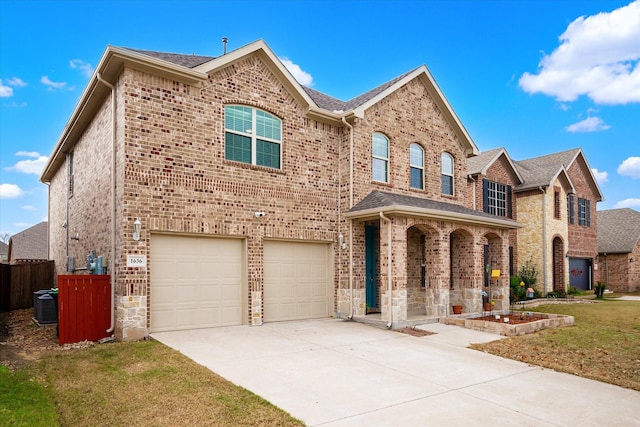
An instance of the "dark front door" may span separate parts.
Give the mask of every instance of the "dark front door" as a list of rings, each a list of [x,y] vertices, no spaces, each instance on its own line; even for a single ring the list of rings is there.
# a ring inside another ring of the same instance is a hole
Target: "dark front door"
[[[569,258],[569,279],[570,285],[578,289],[585,290],[591,290],[590,281],[590,259],[574,258]]]
[[[365,226],[365,243],[366,293],[366,303],[369,308],[378,308],[377,298],[377,251],[378,229],[374,226]]]

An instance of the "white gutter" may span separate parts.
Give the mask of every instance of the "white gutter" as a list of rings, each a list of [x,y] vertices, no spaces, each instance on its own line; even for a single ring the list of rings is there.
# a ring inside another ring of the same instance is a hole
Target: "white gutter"
[[[115,173],[116,169],[116,92],[114,86],[102,78],[101,74],[97,72],[97,80],[106,86],[111,90],[112,110],[112,153],[111,157],[112,162],[111,167],[111,209],[112,216],[111,227],[111,257],[112,257],[110,274],[111,294],[110,326],[105,333],[112,333],[114,329],[115,325],[114,303],[115,297],[115,276],[116,254],[116,196],[115,192],[116,184]]]
[[[353,229],[352,222],[350,219],[349,224],[349,282],[350,304],[350,310],[349,319],[353,319],[353,244],[352,246],[353,238]],[[342,117],[342,121],[349,129],[350,134],[349,138],[350,142],[350,154],[349,165],[350,169],[349,186],[349,209],[353,208],[353,173],[354,175],[353,162],[354,153],[353,148],[353,127],[346,121],[345,117]]]
[[[381,220],[387,221],[388,225],[388,263],[387,267],[388,271],[388,313],[389,317],[387,325],[386,325],[389,330],[392,326],[393,315],[392,311],[393,309],[392,302],[393,304],[392,291],[392,224],[390,219],[385,216],[383,212],[379,212],[379,216]]]

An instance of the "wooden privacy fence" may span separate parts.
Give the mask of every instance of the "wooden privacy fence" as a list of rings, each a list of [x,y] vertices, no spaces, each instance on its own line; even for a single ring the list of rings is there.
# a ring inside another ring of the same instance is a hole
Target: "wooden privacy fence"
[[[44,261],[44,262],[17,264],[0,264],[0,311],[9,311],[33,307],[33,293],[39,290],[50,289],[55,286],[55,265],[54,261]]]
[[[97,341],[111,335],[105,331],[110,327],[111,317],[111,288],[109,275],[58,275],[58,310],[59,344],[72,343],[83,341]]]

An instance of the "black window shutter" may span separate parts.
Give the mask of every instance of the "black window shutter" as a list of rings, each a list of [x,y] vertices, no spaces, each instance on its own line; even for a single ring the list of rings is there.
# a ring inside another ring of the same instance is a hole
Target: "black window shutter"
[[[507,186],[507,216],[508,218],[512,218],[512,186]]]
[[[590,227],[590,200],[586,200],[586,226]]]
[[[484,179],[483,180],[483,210],[485,213],[489,213],[488,198],[488,180]]]

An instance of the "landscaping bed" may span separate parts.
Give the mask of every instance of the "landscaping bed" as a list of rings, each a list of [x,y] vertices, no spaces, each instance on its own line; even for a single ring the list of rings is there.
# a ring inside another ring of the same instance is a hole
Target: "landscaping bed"
[[[446,324],[459,326],[475,330],[506,336],[516,336],[528,334],[544,329],[564,327],[574,325],[574,320],[573,316],[555,314],[524,312],[516,312],[507,314],[496,314],[487,316],[472,318],[456,318],[450,317],[445,319]]]

